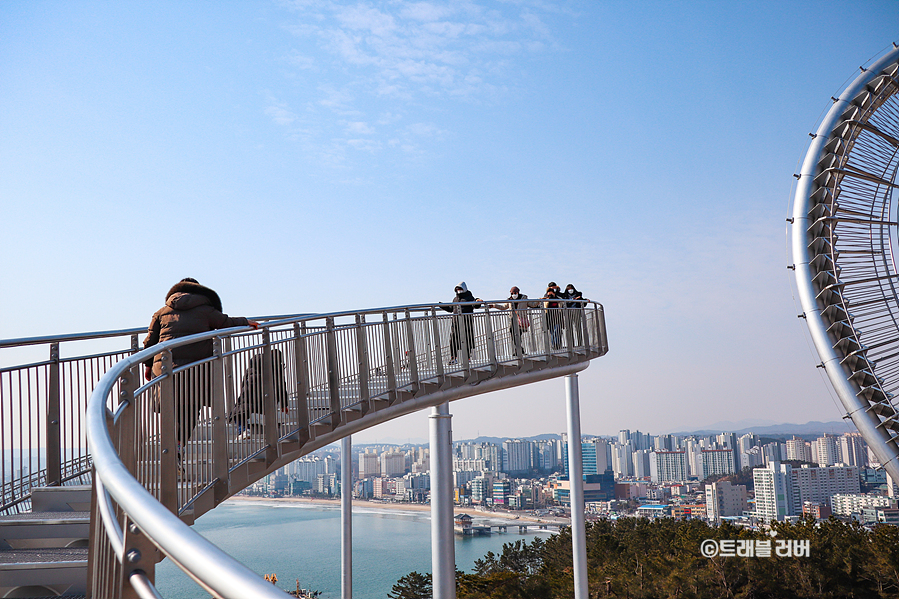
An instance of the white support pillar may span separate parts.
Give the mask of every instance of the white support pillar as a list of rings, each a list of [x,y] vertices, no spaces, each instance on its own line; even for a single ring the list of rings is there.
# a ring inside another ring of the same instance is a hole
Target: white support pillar
[[[576,599],[588,599],[587,559],[586,549],[585,509],[582,454],[578,386],[578,378],[576,374],[565,376],[568,429],[568,470],[569,474],[574,586]]]
[[[453,506],[452,447],[451,415],[447,403],[432,408],[429,425],[430,431],[431,514],[431,539],[433,599],[455,599],[454,511]]]
[[[347,436],[341,439],[341,571],[342,575],[341,582],[341,599],[352,599],[352,449],[351,436]]]

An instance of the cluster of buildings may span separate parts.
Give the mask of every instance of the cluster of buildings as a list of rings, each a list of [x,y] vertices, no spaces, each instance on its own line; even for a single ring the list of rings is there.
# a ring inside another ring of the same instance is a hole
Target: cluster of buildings
[[[729,520],[750,525],[811,515],[821,518],[837,515],[865,522],[899,523],[896,501],[899,491],[875,462],[859,433],[826,434],[814,439],[766,439],[754,434],[680,435],[654,435],[622,429],[616,437],[590,437],[581,440],[586,503],[590,512],[612,518],[626,512],[648,517],[702,518],[714,522]],[[510,439],[500,442],[458,442],[454,444],[454,482],[456,502],[461,505],[478,505],[515,510],[569,506],[568,439],[565,435],[544,439]],[[354,447],[353,494],[356,498],[427,503],[430,498],[429,449],[425,446],[389,446]],[[324,450],[298,460],[251,486],[246,493],[278,496],[311,494],[325,496],[340,495],[337,451]]]

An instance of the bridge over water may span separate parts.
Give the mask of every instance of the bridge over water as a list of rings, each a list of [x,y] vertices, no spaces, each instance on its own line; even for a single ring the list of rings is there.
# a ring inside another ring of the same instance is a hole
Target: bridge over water
[[[247,486],[299,457],[340,440],[342,449],[342,489],[351,489],[351,434],[415,411],[430,409],[433,596],[446,599],[456,596],[453,539],[451,401],[558,377],[565,377],[569,437],[580,438],[577,373],[609,350],[602,305],[582,301],[562,310],[520,305],[510,312],[483,307],[472,314],[444,313],[442,305],[419,305],[319,315],[262,318],[259,330],[242,327],[171,340],[139,352],[138,329],[83,335],[0,341],[0,349],[43,347],[50,359],[0,369],[0,443],[4,452],[2,512],[8,520],[26,515],[41,488],[89,481],[93,486],[88,549],[81,549],[87,572],[87,592],[94,597],[159,597],[153,586],[155,564],[168,557],[217,598],[284,597],[283,593],[194,532],[188,524]],[[570,445],[575,586],[579,597],[586,597],[586,560],[581,479],[580,444]],[[342,493],[342,533],[343,597],[352,596],[351,493]],[[204,339],[213,342],[212,358],[173,369],[172,350]],[[78,584],[54,583],[48,565],[31,564],[32,571],[43,571],[45,584],[19,583],[19,592],[71,592]],[[60,350],[70,343],[104,340],[118,346],[113,349],[64,358]],[[237,405],[246,406],[259,425],[244,435],[230,421]],[[144,360],[160,357],[163,374],[145,383],[142,378]],[[16,588],[12,569],[0,565],[0,596]],[[448,345],[452,330],[473,332],[457,335],[462,343],[454,360]],[[250,365],[260,375],[254,385],[243,380]]]

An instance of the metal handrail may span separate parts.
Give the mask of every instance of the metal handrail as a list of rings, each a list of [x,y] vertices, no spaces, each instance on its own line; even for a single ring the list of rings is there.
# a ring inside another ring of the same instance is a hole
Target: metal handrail
[[[96,568],[99,561],[112,559],[123,567],[101,568],[139,583],[139,596],[153,596],[152,585],[144,574],[154,566],[131,546],[141,535],[212,593],[220,597],[284,597],[281,592],[186,526],[179,517],[191,519],[238,491],[231,484],[244,485],[326,442],[415,410],[475,394],[576,372],[609,350],[602,306],[588,301],[577,302],[577,307],[548,309],[527,307],[504,312],[488,306],[510,300],[483,302],[485,309],[471,314],[437,314],[442,307],[459,308],[460,303],[416,305],[275,319],[261,325],[257,332],[242,326],[166,341],[123,358],[102,375],[88,402],[86,431],[95,470],[99,526],[93,528],[90,554]],[[238,389],[247,394],[237,375],[254,364],[261,365],[263,390],[253,397],[262,413],[262,439],[239,441],[228,437],[225,420]],[[179,484],[176,473],[175,440],[184,424],[185,413],[211,405],[213,416],[186,434],[202,436],[207,429],[212,441],[181,438],[185,459],[202,453],[202,462],[184,464],[186,478]],[[215,353],[211,359],[173,369],[171,359],[173,348],[212,339]],[[278,423],[278,375],[282,368],[289,385],[287,423]],[[139,379],[144,361],[159,357],[163,373],[142,386]],[[532,325],[519,325],[518,312],[533,320]],[[456,365],[446,360],[445,351],[462,358]],[[264,460],[266,468],[253,470],[254,459]],[[524,368],[525,352],[530,349],[532,363]],[[547,327],[565,327],[565,338]],[[129,534],[129,522],[141,532]],[[275,366],[286,354],[287,359],[281,368]],[[534,303],[532,298],[511,303]],[[118,522],[115,507],[125,520]]]

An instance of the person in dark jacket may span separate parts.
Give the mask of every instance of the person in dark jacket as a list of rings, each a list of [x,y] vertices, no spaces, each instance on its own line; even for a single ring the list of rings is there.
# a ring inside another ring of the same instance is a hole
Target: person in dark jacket
[[[561,348],[562,314],[563,301],[557,285],[553,282],[548,284],[544,297],[544,301],[546,325],[549,332],[552,350],[557,350]]]
[[[221,300],[215,291],[198,283],[196,279],[186,277],[173,286],[166,295],[165,305],[153,315],[143,347],[148,348],[158,343],[186,336],[218,329],[240,326],[258,327],[258,323],[243,317],[230,317],[223,313]],[[178,393],[179,385],[175,386],[176,437],[180,448],[185,444],[194,428],[202,407],[211,405],[209,394],[211,390],[211,369],[205,368],[199,378],[199,384],[190,386],[200,390],[199,397],[193,399]],[[207,340],[172,349],[172,367],[176,368],[213,356],[212,340]],[[157,354],[153,360],[145,362],[145,376],[147,380],[162,374],[161,354]]]
[[[566,325],[570,325],[575,336],[575,343],[579,346],[583,345],[583,328],[582,309],[585,305],[579,301],[567,301],[565,304],[568,309],[567,311]],[[584,300],[583,294],[575,288],[573,284],[568,284],[564,292],[565,299],[570,300]]]
[[[479,303],[459,306],[440,306],[443,310],[457,314],[453,319],[450,340],[451,364],[456,363],[459,350],[462,346],[462,334],[464,334],[468,349],[469,357],[473,354],[474,347],[473,316],[474,308],[481,307]],[[480,298],[475,298],[468,289],[465,282],[462,282],[455,287],[455,296],[451,303],[480,302]]]

